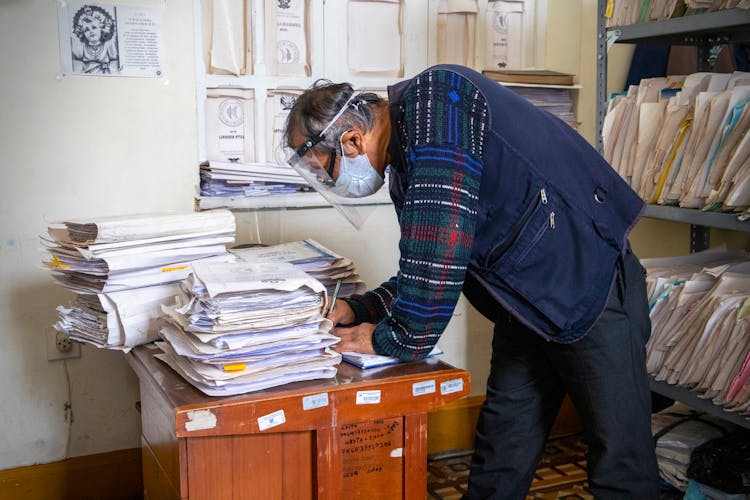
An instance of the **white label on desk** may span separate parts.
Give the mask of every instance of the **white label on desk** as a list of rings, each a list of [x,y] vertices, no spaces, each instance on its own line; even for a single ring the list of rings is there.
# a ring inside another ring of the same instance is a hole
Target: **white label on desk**
[[[436,391],[436,384],[435,380],[429,380],[427,381],[417,382],[412,384],[412,392],[413,396],[418,396],[426,394],[433,393]]]
[[[303,410],[309,410],[328,406],[329,402],[328,397],[328,393],[322,393],[308,396],[302,398]]]
[[[188,420],[185,423],[185,431],[195,431],[215,428],[217,423],[216,415],[210,409],[205,409],[201,410],[194,410],[186,412]]]
[[[258,418],[257,420],[260,431],[263,431],[268,429],[285,423],[285,415],[283,410],[279,410],[272,413]]]
[[[368,391],[358,391],[356,395],[356,405],[371,404],[379,404],[381,399],[381,390],[370,390]]]
[[[441,395],[449,394],[457,392],[461,392],[463,389],[463,379],[455,379],[443,382],[440,383],[441,389]]]

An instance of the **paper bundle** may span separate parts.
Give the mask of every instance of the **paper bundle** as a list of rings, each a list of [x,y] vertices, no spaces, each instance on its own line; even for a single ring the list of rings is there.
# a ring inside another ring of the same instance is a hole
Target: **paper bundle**
[[[272,246],[234,249],[230,251],[242,260],[249,262],[285,262],[293,264],[319,281],[325,286],[328,294],[332,296],[337,285],[340,281],[338,297],[347,297],[354,294],[360,294],[365,291],[366,285],[356,273],[354,264],[351,259],[340,256],[314,240],[309,239]]]
[[[671,406],[651,416],[651,425],[656,444],[655,449],[660,477],[676,488],[683,491],[687,488],[688,482],[687,472],[690,461],[692,451],[702,444],[710,440],[724,435],[735,427],[724,420],[697,412],[684,404],[677,402]]]
[[[127,350],[133,346],[153,341],[159,336],[154,323],[160,312],[160,305],[171,302],[179,289],[176,284],[187,276],[193,263],[207,261],[226,261],[235,259],[226,251],[226,245],[234,241],[235,221],[231,212],[222,210],[211,212],[172,214],[154,214],[114,217],[51,224],[48,228],[49,237],[40,238],[49,258],[42,262],[58,283],[79,294],[71,307],[58,306],[60,318],[54,327],[76,340],[103,347]]]
[[[275,194],[287,194],[299,191],[301,187],[307,186],[306,181],[290,167],[268,163],[245,163],[211,161],[200,164],[200,196],[215,197],[252,196],[265,196]]]
[[[750,1],[746,0],[614,0],[608,3],[608,14],[606,22],[607,27],[624,26],[639,23],[661,20],[690,15],[696,15],[719,10],[737,8],[750,8]]]
[[[571,91],[567,89],[551,88],[542,88],[515,86],[507,86],[508,89],[520,95],[537,107],[542,109],[556,116],[576,130],[578,123],[574,112]]]
[[[602,133],[605,158],[646,202],[713,211],[743,212],[750,209],[750,85],[750,73],[736,72],[732,74],[698,73],[686,76],[643,79],[638,86],[631,86],[626,94],[615,96],[610,102]]]
[[[261,263],[234,262],[230,263],[196,263],[190,276],[181,283],[182,292],[174,305],[162,307],[167,323],[159,330],[164,341],[156,343],[164,352],[157,355],[195,387],[210,396],[239,394],[298,381],[334,377],[341,356],[328,348],[339,340],[329,332],[333,324],[320,314],[327,298],[325,288],[321,283],[293,265],[283,262]]]
[[[722,250],[713,250],[682,257],[655,259],[643,259],[642,263],[648,272],[647,281],[651,311],[652,334],[647,346],[647,369],[655,379],[687,388],[731,411],[750,414],[750,395],[747,390],[748,366],[750,358],[750,262],[745,253],[729,253]]]

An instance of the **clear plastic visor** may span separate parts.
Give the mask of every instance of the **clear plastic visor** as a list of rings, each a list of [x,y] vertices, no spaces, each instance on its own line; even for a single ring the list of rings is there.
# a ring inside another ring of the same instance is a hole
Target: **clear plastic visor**
[[[359,230],[362,226],[366,217],[361,209],[356,206],[354,199],[341,196],[332,191],[335,186],[335,182],[329,175],[326,167],[309,151],[301,157],[296,151],[287,146],[279,146],[275,152],[275,158],[278,164],[290,166],[304,178],[310,186],[322,196],[353,225]]]

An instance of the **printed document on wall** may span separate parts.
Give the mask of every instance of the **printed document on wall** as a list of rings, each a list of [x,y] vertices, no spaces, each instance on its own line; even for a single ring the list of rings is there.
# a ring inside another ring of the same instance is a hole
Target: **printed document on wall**
[[[272,121],[272,128],[267,139],[266,161],[275,162],[274,153],[281,143],[287,117],[297,98],[302,92],[298,90],[288,90],[269,90],[267,94],[266,105],[267,105],[266,116]]]
[[[254,94],[252,90],[221,88],[207,89],[206,110],[206,154],[208,160],[215,160],[245,163],[254,162],[253,134],[254,130],[253,122]]]
[[[204,58],[207,73],[216,74],[227,74],[237,76],[252,73],[252,40],[250,10],[242,0],[202,0]]]
[[[348,5],[347,18],[348,32],[348,68],[355,73],[367,73],[385,76],[403,76],[403,35],[401,13],[401,4],[399,0],[350,0]]]
[[[523,22],[524,18],[524,1],[513,1],[497,0],[488,2],[486,18],[485,69],[511,68],[517,69],[522,67]]]
[[[475,54],[476,19],[478,10],[477,0],[440,0],[438,7],[437,36],[437,60],[438,64],[446,63],[473,66]]]
[[[266,24],[266,63],[272,74],[282,76],[307,76],[311,74],[309,62],[309,37],[308,20],[309,6],[307,0],[266,0],[265,4]]]
[[[158,78],[164,76],[162,28],[162,6],[145,5],[91,3],[75,0],[65,2],[59,2],[58,16],[61,69],[62,73],[68,75],[149,77]]]

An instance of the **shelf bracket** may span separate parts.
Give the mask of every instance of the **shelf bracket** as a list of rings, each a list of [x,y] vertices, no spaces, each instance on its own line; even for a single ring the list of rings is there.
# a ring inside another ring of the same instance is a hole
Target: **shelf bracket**
[[[691,224],[690,235],[690,252],[698,252],[709,248],[710,228],[706,226]]]

